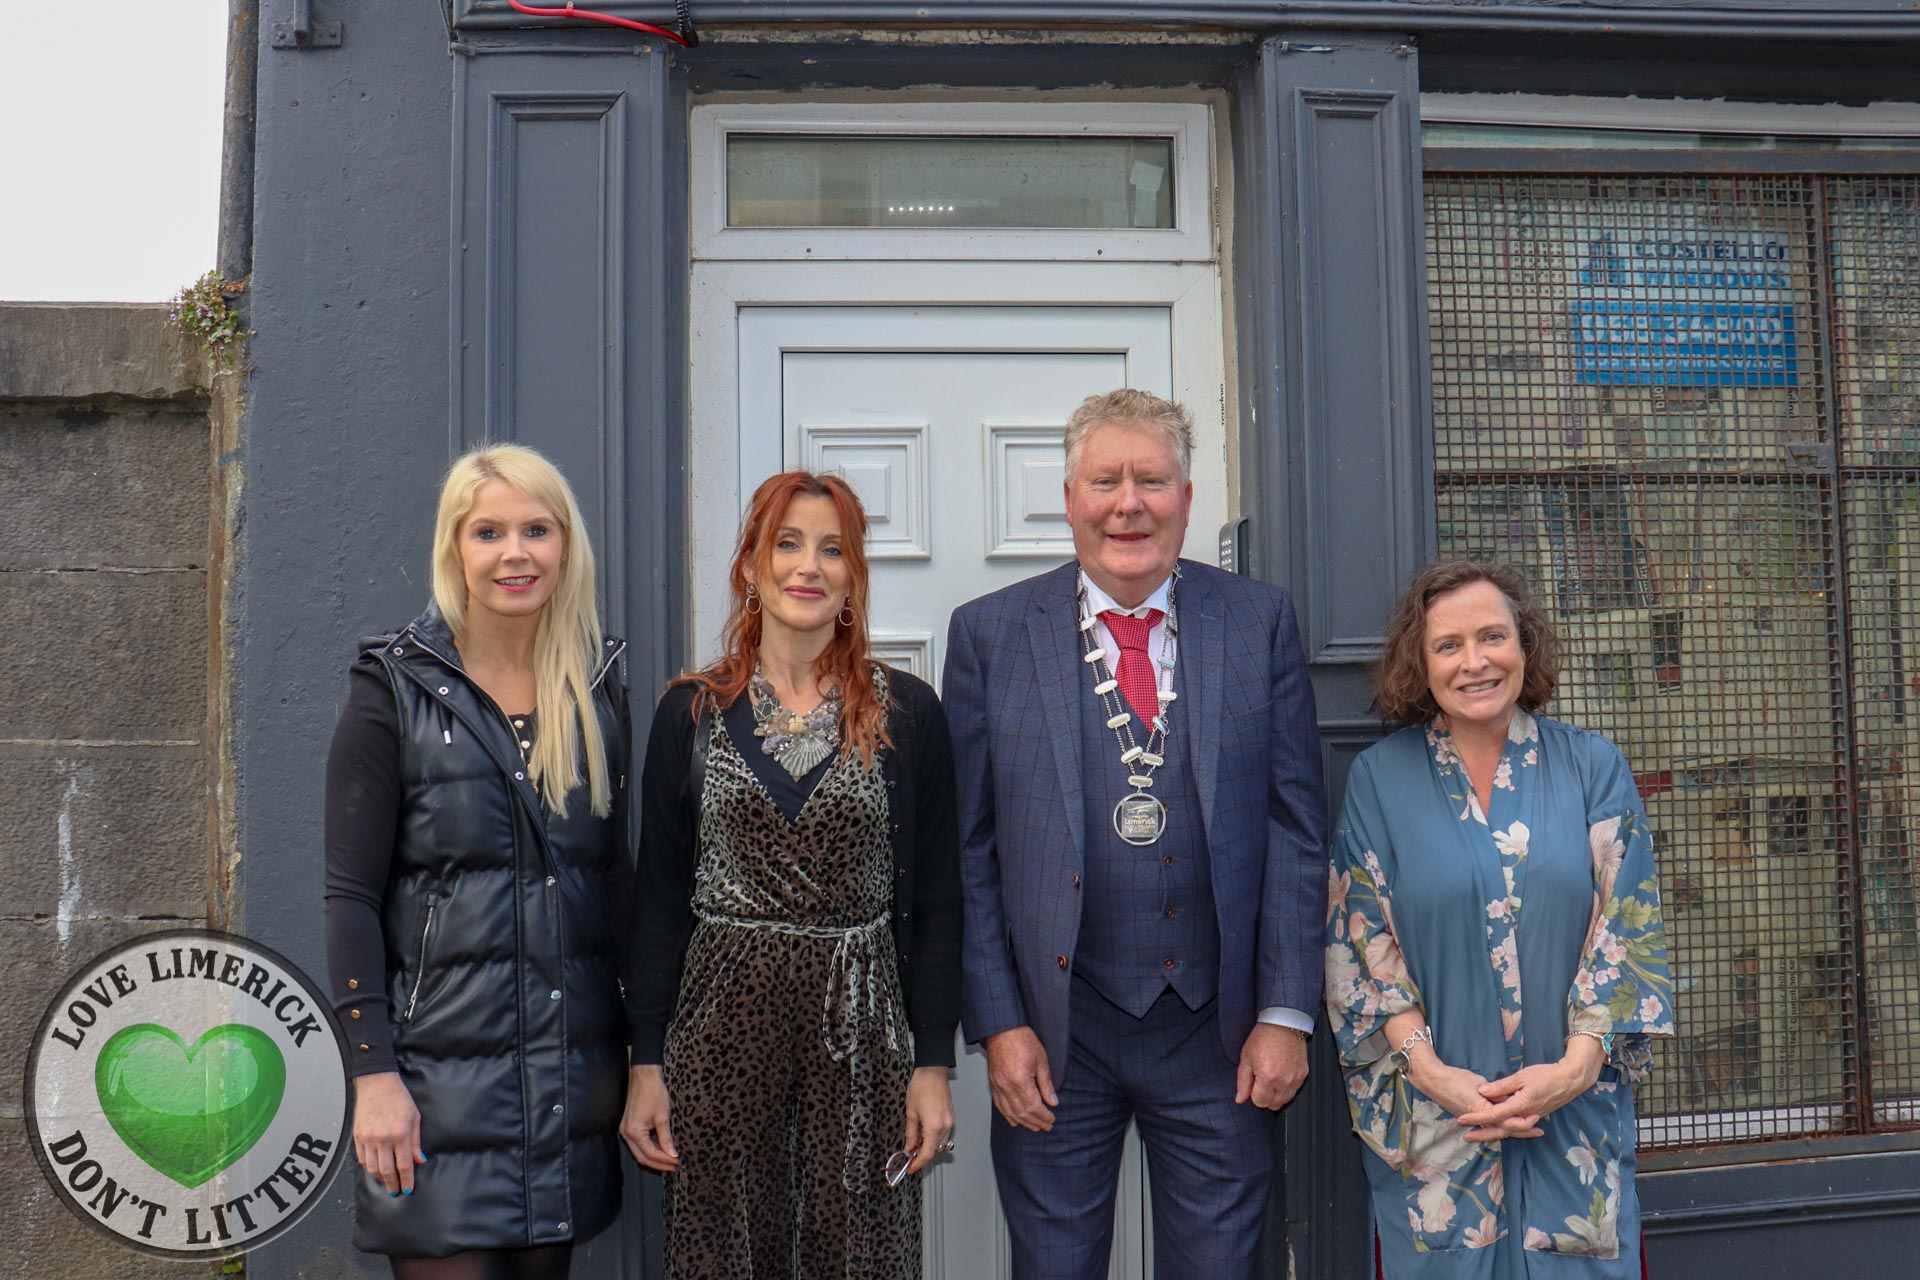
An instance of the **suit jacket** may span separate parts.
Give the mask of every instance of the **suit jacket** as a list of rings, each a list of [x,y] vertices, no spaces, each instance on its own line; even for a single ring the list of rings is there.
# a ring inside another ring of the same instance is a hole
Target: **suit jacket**
[[[1080,924],[1079,880],[1085,863],[1085,785],[1115,786],[1118,759],[1081,760],[1078,703],[1094,696],[1076,627],[1077,565],[1070,564],[965,604],[951,619],[943,690],[955,751],[964,897],[962,1024],[970,1042],[1025,1024],[1036,1030],[1057,1081],[1067,1059],[1069,975]],[[1219,1010],[1223,1049],[1235,1061],[1260,1009],[1278,1005],[1311,1012],[1322,1000],[1322,939],[1327,889],[1326,816],[1314,702],[1289,595],[1276,587],[1183,559],[1176,601],[1180,624],[1177,656],[1186,689],[1173,731],[1189,735],[1220,933]]]

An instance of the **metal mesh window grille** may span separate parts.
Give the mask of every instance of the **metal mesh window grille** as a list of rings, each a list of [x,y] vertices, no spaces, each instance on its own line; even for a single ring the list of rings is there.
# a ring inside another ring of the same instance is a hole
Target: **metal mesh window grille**
[[[1440,553],[1495,558],[1525,567],[1565,638],[1562,683],[1550,713],[1610,735],[1632,762],[1658,843],[1680,1034],[1659,1046],[1656,1079],[1639,1094],[1643,1148],[1694,1147],[1879,1130],[1920,1124],[1920,891],[1914,869],[1920,778],[1920,178],[1908,176],[1428,173],[1426,207]]]

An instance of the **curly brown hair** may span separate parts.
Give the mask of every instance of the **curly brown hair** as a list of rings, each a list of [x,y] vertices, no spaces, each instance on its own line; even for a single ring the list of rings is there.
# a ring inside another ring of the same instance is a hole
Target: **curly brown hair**
[[[1517,704],[1528,713],[1540,710],[1551,698],[1557,682],[1557,642],[1553,625],[1533,597],[1520,570],[1506,564],[1460,559],[1433,563],[1417,573],[1387,626],[1383,655],[1374,673],[1375,702],[1386,724],[1426,724],[1440,713],[1428,681],[1425,647],[1425,627],[1428,610],[1438,597],[1480,581],[1492,583],[1505,597],[1513,614],[1526,665]]]

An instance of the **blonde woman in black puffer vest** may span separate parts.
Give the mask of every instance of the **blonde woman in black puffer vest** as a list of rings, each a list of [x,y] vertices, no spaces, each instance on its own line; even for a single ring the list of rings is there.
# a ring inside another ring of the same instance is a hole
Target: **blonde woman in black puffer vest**
[[[575,499],[557,469],[531,449],[505,445],[480,448],[454,462],[442,490],[434,542],[434,605],[405,629],[364,642],[332,746],[327,773],[326,890],[328,949],[335,1007],[347,1032],[355,1073],[356,1245],[390,1257],[396,1280],[547,1280],[567,1275],[574,1246],[608,1226],[617,1213],[621,1178],[616,1130],[624,1094],[627,1034],[614,958],[625,925],[611,914],[632,895],[626,832],[629,707],[616,667],[623,645],[602,635],[595,608],[593,556]]]

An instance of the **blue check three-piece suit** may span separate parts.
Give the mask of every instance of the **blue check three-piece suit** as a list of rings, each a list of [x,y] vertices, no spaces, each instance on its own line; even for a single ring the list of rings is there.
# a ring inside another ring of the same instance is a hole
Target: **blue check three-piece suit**
[[[1271,1115],[1233,1101],[1237,1057],[1261,1010],[1277,1006],[1310,1013],[1320,1005],[1326,884],[1325,809],[1313,699],[1291,604],[1284,590],[1184,560],[1174,587],[1178,630],[1169,731],[1153,793],[1168,806],[1167,832],[1155,845],[1128,846],[1111,829],[1111,807],[1131,788],[1082,652],[1075,564],[1046,573],[962,606],[951,619],[943,692],[955,748],[965,907],[963,1023],[970,1042],[1028,1025],[1043,1045],[1061,1100],[1053,1130],[1041,1135],[994,1120],[994,1162],[1020,1280],[1098,1280],[1106,1275],[1119,1159],[1128,1121],[1137,1121],[1149,1163],[1157,1280],[1232,1280],[1251,1275],[1271,1175]]]

